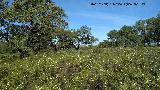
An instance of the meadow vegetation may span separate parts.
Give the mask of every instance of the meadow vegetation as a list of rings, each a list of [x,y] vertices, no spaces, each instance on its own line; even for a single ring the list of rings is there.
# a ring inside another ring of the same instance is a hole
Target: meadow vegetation
[[[144,20],[140,20],[135,23],[135,25],[131,26],[124,25],[123,27],[118,30],[112,30],[105,35],[109,37],[105,40],[95,45],[94,44],[98,39],[91,34],[91,28],[85,25],[82,26],[78,29],[69,29],[68,27],[67,16],[62,8],[56,5],[56,3],[51,0],[14,0],[9,6],[6,0],[0,0],[0,69],[0,90],[160,90],[160,21],[160,14],[154,17]]]
[[[128,48],[118,47],[116,48],[95,48],[81,49],[77,51],[73,49],[69,50],[61,50],[57,52],[40,53],[35,55],[30,56],[23,59],[12,57],[6,57],[10,60],[8,60],[2,58],[6,56],[1,55],[0,72],[0,90],[14,90],[12,89],[20,90],[156,90],[160,89],[160,47],[143,47]]]

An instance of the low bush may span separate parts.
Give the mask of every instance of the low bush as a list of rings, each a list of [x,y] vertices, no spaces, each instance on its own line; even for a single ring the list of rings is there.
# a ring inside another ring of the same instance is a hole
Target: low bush
[[[63,50],[55,52],[45,53],[40,53],[36,55],[28,57],[21,59],[15,57],[10,56],[10,58],[8,56],[6,57],[3,56],[3,61],[0,62],[0,90],[14,90],[12,89],[20,90],[37,90],[35,89],[42,90],[159,90],[160,88],[160,49],[159,47],[127,48],[118,47],[116,48],[96,48],[92,49],[92,48],[87,49],[78,51],[74,50]],[[10,63],[9,60],[12,57],[12,61]]]

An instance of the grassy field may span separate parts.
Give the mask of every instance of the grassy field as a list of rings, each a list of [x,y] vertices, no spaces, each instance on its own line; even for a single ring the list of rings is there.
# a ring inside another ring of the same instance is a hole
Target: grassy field
[[[127,47],[127,48],[118,47],[116,48],[96,48],[80,49],[79,51],[73,50],[66,50],[55,52],[50,52],[41,54],[33,55],[24,59],[20,59],[15,56],[11,55],[0,55],[0,89],[3,90],[61,90],[160,90],[160,47],[139,47],[131,48]]]

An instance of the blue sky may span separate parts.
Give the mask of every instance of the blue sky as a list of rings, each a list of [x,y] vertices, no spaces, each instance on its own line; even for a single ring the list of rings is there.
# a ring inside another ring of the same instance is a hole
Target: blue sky
[[[69,27],[71,29],[77,29],[81,27],[82,25],[86,25],[92,28],[92,34],[100,40],[98,41],[102,41],[107,38],[107,32],[114,29],[119,29],[124,25],[134,25],[137,20],[149,18],[156,16],[160,10],[160,0],[52,0],[57,3],[56,4],[64,9],[68,17]],[[92,2],[95,3],[137,3],[145,3],[145,5],[140,5],[134,6],[136,5],[128,6],[121,6],[115,5],[117,6],[109,5],[111,6],[101,5],[94,5],[96,6],[90,5]]]

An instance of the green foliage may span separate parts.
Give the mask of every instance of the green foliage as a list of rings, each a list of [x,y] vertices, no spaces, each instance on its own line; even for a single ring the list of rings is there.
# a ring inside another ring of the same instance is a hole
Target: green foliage
[[[108,37],[108,41],[104,41],[108,43],[105,43],[109,45],[107,46],[114,46],[112,47],[121,46],[135,46],[139,45],[140,40],[138,39],[140,38],[137,34],[135,30],[134,31],[133,27],[124,25],[120,30],[114,30],[110,31],[107,35]]]
[[[86,45],[91,44],[98,40],[98,39],[93,36],[92,36],[91,32],[91,28],[85,25],[83,26],[78,30],[77,29],[78,39],[78,43],[85,44]]]
[[[10,25],[5,28],[7,32],[7,37],[5,36],[6,41],[8,42],[12,42],[13,46],[16,46],[16,48],[19,48],[19,46],[29,47],[36,53],[40,52],[48,48],[54,36],[53,35],[54,30],[58,28],[65,28],[66,24],[65,19],[66,15],[64,13],[63,9],[55,5],[55,3],[50,0],[34,1],[26,0],[20,1],[22,0],[14,0],[13,4],[9,7],[8,7],[0,14],[0,18],[2,18],[6,20]],[[17,25],[12,23],[18,23],[23,25]],[[4,39],[4,34],[3,37]],[[19,45],[20,44],[22,45]]]
[[[160,21],[159,16],[145,20],[139,20],[133,27],[124,25],[120,30],[115,30],[111,31],[107,34],[109,38],[100,43],[98,47],[84,47],[78,50],[80,45],[91,45],[97,40],[91,33],[91,28],[85,25],[81,27],[77,30],[66,30],[67,24],[65,20],[66,16],[63,9],[59,7],[53,2],[50,0],[15,0],[11,6],[7,6],[7,3],[3,0],[0,4],[0,27],[4,27],[0,31],[0,89],[5,90],[12,90],[16,89],[21,90],[33,90],[37,89],[50,90],[56,89],[55,90],[63,89],[61,90],[122,90],[143,89],[147,90],[150,89],[154,90],[156,89],[160,89],[160,60],[160,47],[138,47],[130,48],[125,46],[138,46],[142,44],[145,45],[146,43],[149,45],[153,42],[157,44],[157,46],[160,45],[160,25]],[[55,52],[49,51],[51,45],[58,49],[65,49]],[[71,49],[72,47],[76,48],[78,51]],[[116,46],[124,46],[127,48],[118,47]],[[105,48],[107,47],[117,47],[115,48]]]
[[[63,49],[76,48],[78,50],[81,44],[82,45],[88,45],[92,46],[92,44],[98,40],[98,39],[93,36],[92,35],[90,31],[91,31],[91,27],[90,29],[88,26],[82,26],[81,28],[77,30],[73,29],[70,30],[58,29],[54,31],[54,37],[52,41],[52,46],[57,47],[59,49]]]
[[[113,30],[111,31],[106,35],[110,38],[108,38],[110,41],[111,42],[109,46],[118,46],[118,40],[120,35],[119,34],[117,30]],[[108,42],[108,44],[109,44],[109,43]]]
[[[12,89],[16,89],[20,90],[29,89],[54,90],[64,89],[67,90],[83,90],[87,89],[92,90],[119,90],[146,89],[144,90],[152,89],[150,90],[160,89],[160,84],[159,86],[160,80],[160,57],[159,53],[160,49],[159,47],[154,47],[137,48],[139,47],[131,48],[126,48],[119,47],[115,48],[96,48],[94,49],[90,48],[82,50],[80,49],[79,53],[73,50],[67,50],[59,51],[55,53],[51,52],[35,55],[23,59],[23,60],[16,58],[11,62],[4,62],[1,58],[0,69],[0,89],[8,90]]]
[[[55,45],[59,48],[67,49],[66,48],[68,49],[74,47],[74,44],[76,41],[77,36],[76,36],[75,32],[73,32],[70,30],[65,30],[61,29],[63,30],[55,30],[54,33],[55,38],[54,36],[52,43]]]
[[[66,16],[63,9],[55,5],[55,3],[50,0],[35,1],[25,0],[23,1],[19,0],[15,0],[11,6],[6,8],[0,15],[0,19],[1,17],[6,23],[2,25],[0,25],[5,27],[0,33],[0,37],[3,42],[7,41],[10,46],[11,46],[11,50],[13,53],[18,51],[22,54],[24,52],[29,52],[25,50],[27,49],[25,48],[31,49],[35,52],[33,53],[43,52],[47,51],[50,47],[50,46],[54,46],[57,49],[63,49],[75,47],[79,49],[80,44],[91,45],[96,41],[99,40],[93,36],[92,36],[91,32],[91,28],[87,26],[83,26],[79,29],[75,31],[71,31],[65,29],[67,25],[66,20],[65,21]],[[53,41],[56,40],[56,43]],[[17,24],[14,23],[19,23]]]
[[[113,42],[111,42],[107,40],[104,40],[98,44],[98,47],[103,48],[111,47],[115,47],[115,43]]]
[[[111,31],[107,34],[108,38],[108,39],[107,44],[106,41],[103,42],[103,45],[105,42],[107,45],[105,46],[113,46],[111,47],[120,46],[144,46],[148,45],[149,46],[153,45],[156,46],[154,45],[160,46],[160,20],[159,15],[158,13],[157,17],[150,18],[145,20],[139,20],[136,22],[134,26],[128,26],[124,25],[120,30],[113,30]],[[102,44],[101,42],[100,44]]]
[[[119,43],[123,43],[122,42],[126,45],[124,46],[136,46],[137,43],[138,45],[138,41],[139,39],[136,32],[132,29],[134,28],[130,26],[123,26],[119,32],[120,36],[119,38],[122,38],[120,39],[125,41],[123,42],[124,41],[120,42],[119,40]]]

